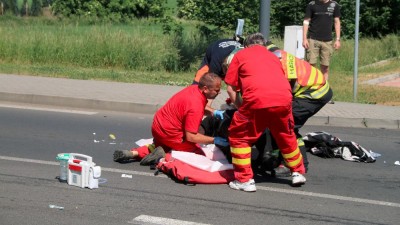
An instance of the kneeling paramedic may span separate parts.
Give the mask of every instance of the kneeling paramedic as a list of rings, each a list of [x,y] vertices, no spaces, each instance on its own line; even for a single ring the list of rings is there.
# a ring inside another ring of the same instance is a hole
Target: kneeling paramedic
[[[173,150],[190,152],[205,155],[198,144],[217,144],[221,146],[226,146],[229,144],[226,139],[219,137],[212,137],[204,135],[198,132],[205,110],[207,99],[214,99],[220,93],[221,83],[221,78],[217,75],[213,73],[206,73],[200,80],[198,85],[192,85],[185,88],[170,98],[164,106],[163,106],[155,113],[151,130],[152,132],[155,150],[151,152],[152,147],[144,146],[130,151],[126,150],[117,150],[114,154],[114,161],[122,161],[134,158],[142,158],[141,165],[148,165],[155,164],[159,158],[164,156],[167,151]]]

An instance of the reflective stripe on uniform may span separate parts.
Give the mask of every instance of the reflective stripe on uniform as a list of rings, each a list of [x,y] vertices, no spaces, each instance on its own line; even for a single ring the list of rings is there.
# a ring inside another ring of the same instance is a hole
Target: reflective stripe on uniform
[[[251,149],[250,147],[240,148],[231,147],[231,153],[236,154],[247,154],[251,153]]]
[[[319,85],[323,82],[322,77],[323,76],[316,76],[318,75],[317,73],[317,69],[315,67],[311,67],[311,69],[307,82],[307,86],[311,87],[315,85],[315,84]]]
[[[311,93],[310,92],[311,97],[313,97],[315,99],[319,99],[321,98],[329,91],[330,87],[328,82],[326,82],[324,86],[317,90]]]
[[[298,146],[300,147],[305,145],[304,140],[303,142],[303,137],[302,139],[301,137],[297,139]]]
[[[248,165],[251,164],[251,158],[241,159],[239,159],[232,157],[232,164],[244,166],[244,165]]]
[[[325,81],[324,77],[320,70],[297,58],[293,55],[282,50],[282,57],[281,62],[284,68],[285,76],[290,80],[297,80],[292,88],[292,92],[295,97],[304,98],[315,99],[319,99],[323,97],[329,90],[329,85],[327,81]]]
[[[148,144],[146,145],[151,153],[152,152],[155,150],[155,145],[153,144]]]
[[[303,159],[301,154],[299,154],[299,156],[296,160],[290,161],[285,160],[286,163],[289,168],[293,168],[297,166],[298,166],[298,165],[302,160]]]
[[[238,148],[232,147],[231,146],[232,164],[240,166],[246,166],[251,164],[251,147]]]
[[[283,158],[288,159],[292,158],[301,153],[300,152],[300,151],[298,147],[297,146],[296,150],[293,151],[293,152],[286,154],[282,154]]]
[[[330,87],[327,81],[323,86],[318,89],[315,90],[309,89],[306,94],[305,91],[307,90],[297,91],[297,93],[295,95],[296,97],[301,98],[318,99],[322,98],[325,94],[329,92]]]
[[[294,56],[290,54],[286,54],[286,60],[285,58],[286,67],[287,79],[297,79],[297,75],[296,64],[295,60],[296,60]]]

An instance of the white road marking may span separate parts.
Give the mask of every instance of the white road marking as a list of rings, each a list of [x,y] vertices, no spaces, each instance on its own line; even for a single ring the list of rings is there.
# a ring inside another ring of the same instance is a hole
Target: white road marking
[[[344,196],[334,195],[319,193],[310,192],[293,190],[285,189],[274,188],[261,186],[261,187],[257,186],[257,190],[261,190],[277,192],[289,194],[301,195],[308,196],[323,198],[330,199],[346,201],[362,203],[377,205],[388,206],[400,208],[400,204],[398,203],[389,202],[381,201],[367,199],[348,197]]]
[[[83,111],[76,110],[62,109],[50,108],[39,106],[18,105],[0,103],[0,107],[8,108],[23,109],[29,110],[46,111],[55,112],[68,113],[75,114],[92,115],[96,114],[99,112]]]
[[[60,164],[59,162],[55,162],[49,161],[38,160],[23,158],[12,157],[4,156],[0,156],[0,159],[14,161],[24,162],[40,164],[53,165],[59,166]],[[154,173],[143,172],[130,170],[126,170],[111,168],[101,167],[101,170],[104,171],[116,173],[127,174],[137,175],[144,176],[150,176],[154,177]],[[167,176],[161,173],[160,174],[156,176],[159,177],[167,178]]]
[[[59,165],[59,163],[57,162],[48,161],[40,160],[36,160],[24,158],[11,157],[5,156],[0,156],[0,159],[14,161],[24,162],[33,163],[41,164],[52,165]]]
[[[283,193],[290,194],[306,196],[329,199],[345,201],[361,203],[384,206],[400,208],[400,203],[389,202],[358,198],[348,197],[344,196],[334,195],[319,193],[310,192],[286,189],[282,188],[276,188],[261,186],[257,186],[257,190],[262,190],[266,191]],[[152,173],[135,171],[129,170],[124,170],[112,168],[108,168],[102,167],[102,171],[104,171],[116,173],[137,175],[144,176],[150,176],[160,178],[167,178],[167,175],[160,173],[157,177]],[[4,156],[0,156],[0,160],[6,160],[24,162],[42,164],[59,166],[58,162],[47,161],[13,157]]]
[[[188,221],[179,220],[167,218],[150,216],[146,215],[141,215],[128,222],[129,223],[135,224],[139,224],[166,225],[211,225],[209,224],[199,223]]]

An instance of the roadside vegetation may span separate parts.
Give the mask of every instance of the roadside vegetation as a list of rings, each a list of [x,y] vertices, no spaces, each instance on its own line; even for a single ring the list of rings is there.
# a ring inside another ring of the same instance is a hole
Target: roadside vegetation
[[[77,18],[61,19],[53,16],[27,17],[16,16],[8,14],[0,16],[0,73],[70,78],[75,79],[91,79],[121,82],[142,83],[185,86],[191,84],[193,77],[207,46],[210,42],[219,38],[231,37],[235,31],[220,29],[192,20],[174,18],[171,8],[176,7],[176,1],[167,1],[166,16],[158,18],[146,18],[130,19],[122,23],[109,20],[100,22],[90,18]],[[396,105],[400,105],[400,89],[373,85],[364,85],[363,81],[392,74],[400,74],[400,36],[395,34],[388,34],[378,38],[366,37],[361,38],[359,44],[359,64],[357,101],[362,103]],[[330,82],[334,92],[334,101],[353,102],[354,40],[349,37],[343,40],[341,49],[334,54],[331,63]],[[283,38],[274,34],[271,39],[274,43],[283,48]],[[371,66],[366,66],[381,61],[387,62]]]

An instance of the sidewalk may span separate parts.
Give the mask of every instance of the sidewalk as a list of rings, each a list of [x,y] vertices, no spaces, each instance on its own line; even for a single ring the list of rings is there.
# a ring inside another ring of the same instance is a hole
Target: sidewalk
[[[153,114],[159,108],[174,94],[184,87],[141,84],[112,82],[85,80],[73,80],[69,79],[0,74],[0,101],[25,103],[90,109],[95,110],[109,110],[116,111]],[[328,104],[319,112],[308,121],[306,125],[321,125],[351,127],[384,128],[391,129],[400,129],[400,106],[387,106],[340,102],[335,102],[335,104]],[[226,98],[228,97],[226,92],[222,91],[213,104],[213,107],[218,108],[223,107]]]

